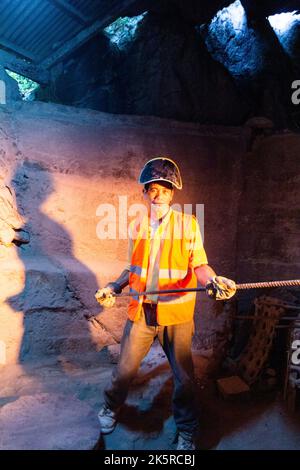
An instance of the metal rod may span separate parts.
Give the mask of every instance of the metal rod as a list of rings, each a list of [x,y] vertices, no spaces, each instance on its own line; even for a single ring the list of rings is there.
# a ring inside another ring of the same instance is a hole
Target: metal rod
[[[271,281],[263,282],[251,283],[247,283],[237,284],[237,290],[249,289],[262,288],[283,287],[294,286],[300,286],[300,279],[295,279],[297,280],[291,280]]]
[[[236,284],[236,289],[239,290],[253,289],[262,288],[283,287],[294,286],[300,286],[300,279],[295,280],[275,281],[260,282],[254,283],[246,283]],[[116,297],[125,297],[153,295],[179,294],[183,293],[194,292],[205,292],[207,288],[203,287],[197,288],[176,289],[172,289],[149,291],[145,291],[140,293],[126,292],[121,293],[116,295]]]
[[[153,291],[145,291],[140,293],[128,292],[122,292],[121,294],[117,294],[116,297],[139,296],[152,295],[173,294],[177,294],[191,292],[204,292],[206,291],[205,287],[199,287],[201,288],[196,288],[176,289],[159,290]]]

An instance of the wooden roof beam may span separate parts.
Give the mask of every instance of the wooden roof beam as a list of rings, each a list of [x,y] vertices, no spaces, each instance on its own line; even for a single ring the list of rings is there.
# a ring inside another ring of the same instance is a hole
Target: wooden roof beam
[[[33,62],[38,62],[39,58],[32,53],[32,52],[25,49],[8,40],[3,37],[0,36],[0,48],[3,47],[10,50],[11,51],[15,54]]]
[[[50,73],[46,70],[39,66],[26,61],[20,58],[18,58],[12,54],[0,49],[0,64],[5,68],[18,74],[28,78],[40,84],[45,85],[49,83],[50,79]]]

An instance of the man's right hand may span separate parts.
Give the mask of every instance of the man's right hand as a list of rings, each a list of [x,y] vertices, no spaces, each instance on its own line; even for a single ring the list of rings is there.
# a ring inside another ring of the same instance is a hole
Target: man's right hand
[[[100,289],[96,292],[95,297],[97,301],[101,306],[106,307],[112,307],[115,303],[115,298],[113,288],[112,290],[109,286],[104,288]]]
[[[215,276],[207,282],[206,287],[206,292],[209,297],[216,300],[225,300],[229,299],[235,295],[236,291],[236,284],[234,281],[223,276]]]

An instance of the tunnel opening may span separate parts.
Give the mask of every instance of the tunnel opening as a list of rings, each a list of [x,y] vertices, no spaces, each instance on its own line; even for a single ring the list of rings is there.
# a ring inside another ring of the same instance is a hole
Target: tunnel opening
[[[33,101],[35,98],[35,94],[34,92],[38,89],[40,85],[36,82],[27,77],[24,76],[12,71],[8,69],[4,69],[10,77],[11,77],[17,82],[21,98],[24,101]]]

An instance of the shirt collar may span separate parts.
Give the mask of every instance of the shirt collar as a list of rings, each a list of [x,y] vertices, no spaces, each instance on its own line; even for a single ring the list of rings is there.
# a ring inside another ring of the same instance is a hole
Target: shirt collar
[[[157,220],[150,219],[150,225],[153,226],[157,226],[166,225],[166,224],[169,220],[172,212],[172,208],[170,206],[169,209],[165,215],[161,218]]]

